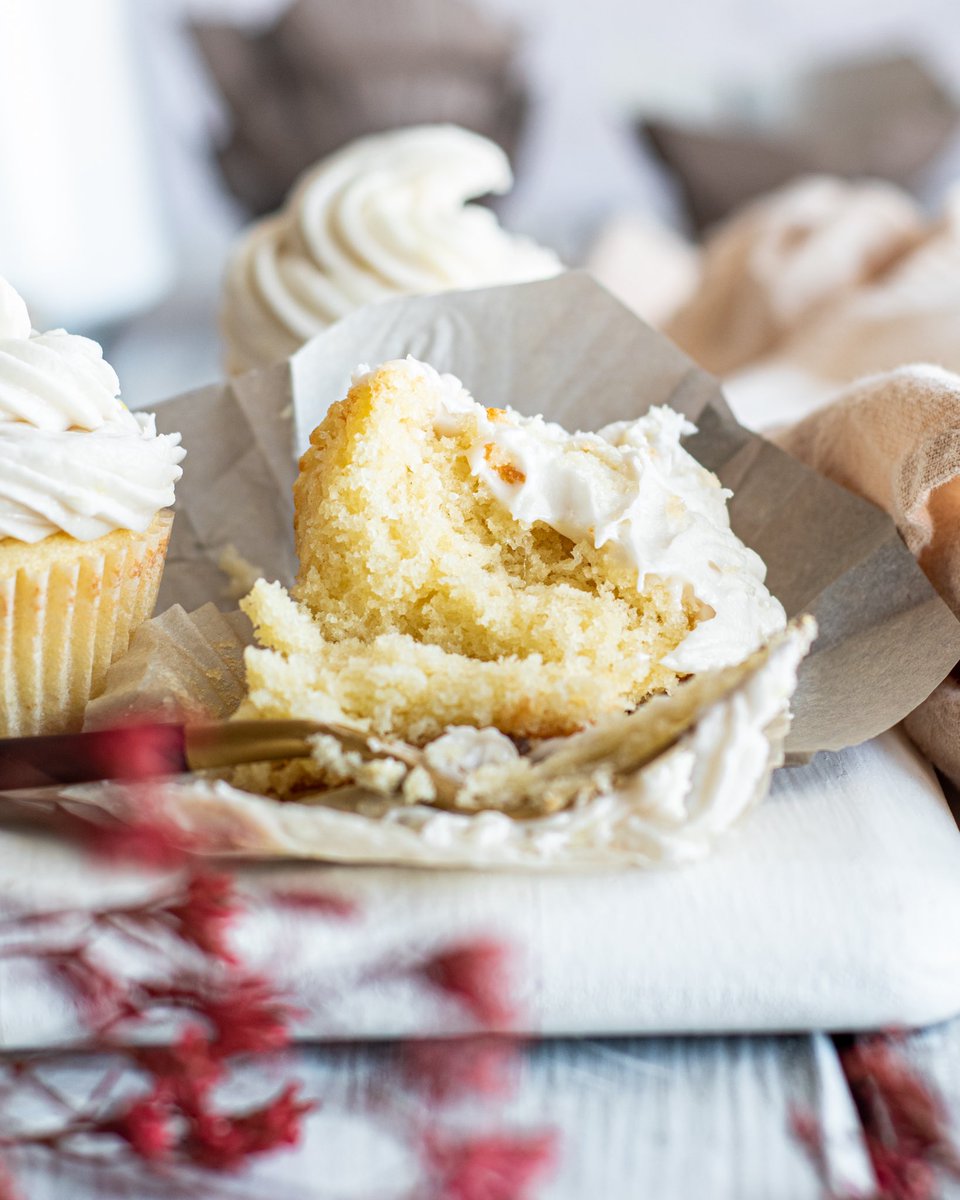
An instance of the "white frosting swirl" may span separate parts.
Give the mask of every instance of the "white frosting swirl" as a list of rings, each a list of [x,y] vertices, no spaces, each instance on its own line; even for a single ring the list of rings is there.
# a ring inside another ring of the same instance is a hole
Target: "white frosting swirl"
[[[736,664],[786,625],[785,611],[764,585],[766,565],[731,531],[727,503],[731,493],[681,446],[681,436],[696,432],[689,420],[667,407],[655,407],[638,419],[609,425],[597,433],[571,433],[541,417],[524,417],[510,409],[485,409],[451,376],[440,376],[429,366],[407,359],[407,370],[428,374],[437,390],[439,407],[434,426],[440,434],[468,434],[470,470],[518,521],[527,526],[540,520],[572,540],[590,539],[597,548],[605,547],[636,571],[640,590],[652,578],[673,585],[678,595],[693,593],[705,615],[663,663],[682,675]]]
[[[158,511],[172,503],[184,453],[178,434],[157,435],[153,415],[131,413],[118,398],[119,382],[96,342],[61,330],[33,334],[25,305],[12,287],[0,277],[0,537],[33,543],[61,530],[84,542],[118,529],[145,531]]]
[[[563,266],[553,252],[503,230],[489,208],[465,203],[469,198],[509,190],[513,178],[506,155],[497,144],[459,127],[439,125],[410,128],[364,138],[348,145],[303,176],[281,212],[253,226],[233,252],[224,284],[222,322],[228,368],[232,374],[286,358],[308,339],[363,304],[406,294],[423,294],[541,279],[559,273]]]

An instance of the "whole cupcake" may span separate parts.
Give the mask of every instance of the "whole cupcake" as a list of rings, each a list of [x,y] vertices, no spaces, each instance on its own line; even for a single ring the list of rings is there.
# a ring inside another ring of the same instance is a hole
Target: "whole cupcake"
[[[362,138],[346,146],[303,175],[280,212],[250,227],[230,258],[224,288],[221,322],[227,370],[233,374],[285,359],[310,338],[364,304],[399,296],[531,281],[558,274],[564,267],[553,252],[503,229],[491,209],[466,202],[472,197],[508,192],[513,174],[504,150],[486,138],[454,125],[416,126]]]
[[[0,735],[11,736],[65,731],[80,727],[87,700],[98,692],[110,663],[127,648],[132,631],[153,611],[172,523],[171,506],[184,455],[178,434],[157,435],[152,415],[131,413],[120,400],[118,379],[95,342],[63,331],[33,333],[25,304],[12,287],[0,277]]]

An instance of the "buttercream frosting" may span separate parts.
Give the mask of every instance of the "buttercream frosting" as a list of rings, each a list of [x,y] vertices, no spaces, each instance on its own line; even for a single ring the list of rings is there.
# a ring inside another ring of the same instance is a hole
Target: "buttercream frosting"
[[[172,504],[184,454],[178,434],[157,435],[152,414],[131,413],[119,398],[119,381],[95,341],[63,331],[33,332],[25,303],[8,282],[0,278],[0,537],[33,543],[60,531],[85,542],[118,529],[144,532],[160,509]]]
[[[431,366],[410,359],[388,365],[430,377],[439,402],[433,425],[439,434],[469,437],[468,461],[472,472],[516,520],[527,526],[540,521],[574,541],[590,539],[636,571],[640,591],[653,578],[692,593],[701,606],[702,620],[663,661],[671,669],[683,675],[737,663],[786,625],[784,609],[765,587],[766,566],[755,552],[743,544],[730,527],[727,502],[732,494],[683,447],[680,439],[696,430],[685,417],[665,406],[654,407],[638,419],[610,424],[596,433],[570,432],[538,416],[526,418],[510,408],[483,408],[453,375],[440,376]]]
[[[471,197],[508,192],[513,178],[507,156],[494,142],[454,125],[419,126],[364,138],[347,145],[303,176],[282,211],[251,227],[237,246],[228,266],[223,298],[222,323],[228,369],[234,373],[286,358],[308,339],[363,304],[393,297],[535,280],[559,273],[563,267],[553,252],[503,230],[491,209],[465,202]]]

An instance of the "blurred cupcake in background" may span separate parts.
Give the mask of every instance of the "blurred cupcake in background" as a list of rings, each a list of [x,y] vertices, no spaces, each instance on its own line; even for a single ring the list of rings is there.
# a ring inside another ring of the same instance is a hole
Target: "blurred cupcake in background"
[[[61,331],[33,333],[25,304],[8,282],[0,278],[0,735],[13,736],[79,729],[87,700],[99,690],[110,662],[126,650],[132,631],[153,611],[172,523],[171,506],[184,455],[178,434],[157,435],[152,415],[131,413],[118,398],[119,381],[94,341]]]
[[[231,256],[225,280],[221,318],[227,370],[233,374],[285,359],[310,338],[364,304],[404,295],[425,294],[542,279],[564,269],[554,252],[504,230],[490,208],[466,202],[473,197],[507,192],[513,183],[507,155],[495,143],[457,126],[417,126],[362,138],[329,157],[304,175],[280,212],[250,227]]]
[[[359,136],[422,123],[457,123],[495,141],[512,157],[527,111],[527,87],[517,58],[521,40],[513,23],[464,0],[297,0],[271,25],[260,29],[240,28],[228,22],[204,21],[194,24],[194,37],[228,111],[229,135],[218,160],[228,186],[250,212],[263,215],[279,207],[295,180],[310,166]]]

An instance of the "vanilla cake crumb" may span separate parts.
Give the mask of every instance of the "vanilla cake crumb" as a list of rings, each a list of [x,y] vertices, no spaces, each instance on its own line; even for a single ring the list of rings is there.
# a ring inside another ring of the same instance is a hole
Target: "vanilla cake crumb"
[[[296,534],[301,569],[292,595],[261,579],[242,603],[256,630],[259,647],[247,651],[249,695],[239,715],[345,721],[378,735],[424,744],[452,725],[489,726],[520,739],[568,735],[607,714],[625,711],[692,672],[740,661],[784,624],[783,610],[763,586],[764,565],[730,531],[724,489],[679,444],[689,426],[668,408],[594,434],[568,434],[555,425],[475,403],[456,380],[407,359],[361,375],[313,433],[295,488]]]
[[[217,560],[217,568],[228,577],[222,592],[226,599],[238,600],[244,596],[264,574],[263,570],[244,556],[233,543],[227,543],[223,548]]]

